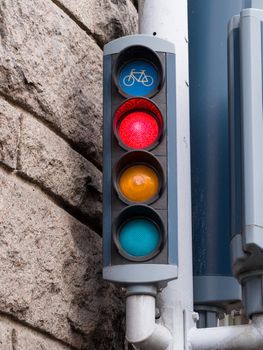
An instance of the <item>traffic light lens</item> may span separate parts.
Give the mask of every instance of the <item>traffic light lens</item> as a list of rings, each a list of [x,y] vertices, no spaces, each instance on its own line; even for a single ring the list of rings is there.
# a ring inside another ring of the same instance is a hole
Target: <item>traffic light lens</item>
[[[155,202],[160,196],[164,188],[165,178],[162,165],[154,155],[147,151],[141,150],[136,150],[128,152],[122,156],[114,166],[112,174],[112,181],[116,192],[120,199],[126,204],[141,203],[149,204]]]
[[[121,248],[128,254],[135,257],[143,257],[152,254],[158,248],[160,244],[161,236],[157,226],[150,221],[145,219],[134,219],[123,225],[119,234],[119,240]]]
[[[159,127],[156,119],[150,114],[146,112],[140,111],[136,111],[131,113],[124,117],[120,123],[118,131],[119,132],[119,136],[121,140],[127,147],[135,149],[143,149],[149,147],[157,141],[159,134]]]
[[[163,130],[163,120],[161,112],[153,102],[144,98],[132,98],[127,100],[121,105],[120,105],[115,114],[113,125],[115,135],[122,147],[126,149],[152,149],[157,145],[161,137]]]
[[[135,60],[124,65],[120,71],[118,79],[118,83],[124,93],[128,95],[135,96],[146,96],[153,93],[157,88],[159,84],[160,80],[158,72],[156,68],[150,63],[146,61],[142,60]]]
[[[136,205],[132,205],[124,209],[117,217],[114,222],[112,229],[114,242],[119,254],[129,261],[146,261],[151,259],[158,254],[162,250],[166,240],[165,230],[163,222],[158,213],[147,205],[138,204]]]
[[[159,180],[157,175],[153,169],[147,166],[143,165],[136,165],[128,168],[121,174],[119,182],[119,186],[121,194],[127,199],[132,202],[145,202],[150,200],[157,195],[159,188]]]

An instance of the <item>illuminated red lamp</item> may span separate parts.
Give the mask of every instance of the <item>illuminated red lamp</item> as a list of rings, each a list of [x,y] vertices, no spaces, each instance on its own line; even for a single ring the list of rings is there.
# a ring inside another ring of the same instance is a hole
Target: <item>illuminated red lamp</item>
[[[162,133],[163,125],[163,121],[161,113],[155,104],[151,101],[145,98],[132,98],[125,101],[117,110],[114,117],[114,132],[121,146],[127,149],[146,149],[148,150],[154,148],[159,142]]]

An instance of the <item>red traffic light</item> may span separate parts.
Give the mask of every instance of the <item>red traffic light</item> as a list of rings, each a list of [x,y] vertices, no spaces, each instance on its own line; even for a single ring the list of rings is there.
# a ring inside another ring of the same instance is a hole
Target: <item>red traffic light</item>
[[[143,148],[141,149],[147,148],[157,141],[159,131],[159,127],[157,122],[155,118],[150,114],[146,112],[142,111],[136,111],[131,113],[124,117],[120,123],[118,131],[121,141],[130,148],[136,148],[134,149]]]
[[[114,132],[121,146],[127,149],[153,149],[158,143],[162,134],[163,122],[161,112],[153,102],[144,98],[131,98],[133,99],[126,100],[116,111],[114,119]]]

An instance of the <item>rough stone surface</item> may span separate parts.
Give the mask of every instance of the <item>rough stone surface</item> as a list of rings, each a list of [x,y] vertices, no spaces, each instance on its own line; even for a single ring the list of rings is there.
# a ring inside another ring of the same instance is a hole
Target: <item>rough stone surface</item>
[[[15,318],[51,334],[55,337],[79,349],[96,350],[123,350],[123,334],[122,330],[124,318],[122,311],[122,305],[115,289],[108,283],[101,281],[101,242],[99,236],[54,204],[34,186],[25,184],[14,175],[8,174],[0,168],[0,272],[0,311],[10,314]]]
[[[18,111],[5,101],[2,99],[0,99],[0,162],[13,169],[17,168],[16,167],[17,159],[17,149],[19,140],[20,130],[20,112]]]
[[[0,93],[45,120],[78,149],[97,165],[101,165],[102,149],[102,80],[102,51],[94,41],[56,5],[52,1],[30,0],[1,0],[0,5],[0,35],[1,39],[0,52]]]
[[[20,174],[25,176],[55,197],[64,201],[66,205],[74,208],[80,211],[87,222],[91,222],[93,227],[101,227],[102,203],[102,195],[101,172],[91,163],[75,151],[64,141],[45,126],[29,115],[23,114],[21,125],[21,133],[18,156],[18,164],[17,169]]]
[[[124,350],[124,300],[116,288],[101,279],[101,238],[90,228],[82,224],[80,220],[96,230],[100,229],[101,213],[101,173],[102,143],[102,44],[119,36],[137,32],[137,14],[134,6],[130,0],[45,0],[0,0],[0,272],[0,350]]]
[[[87,31],[91,33],[101,47],[106,43],[118,37],[138,33],[138,15],[135,7],[130,0],[96,0],[98,1],[90,0],[81,0],[77,1],[73,0],[55,0],[56,3],[63,5],[77,20],[83,24]]]
[[[59,343],[59,342],[49,339],[44,335],[14,321],[5,316],[0,315],[0,349],[3,350],[69,350],[71,349],[67,346]]]

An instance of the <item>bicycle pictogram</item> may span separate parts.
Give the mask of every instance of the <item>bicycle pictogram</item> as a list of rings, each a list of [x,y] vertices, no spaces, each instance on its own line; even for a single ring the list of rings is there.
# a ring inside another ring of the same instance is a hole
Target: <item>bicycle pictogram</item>
[[[152,76],[146,74],[144,69],[143,69],[140,71],[136,71],[136,69],[132,68],[130,74],[125,76],[123,79],[123,84],[128,87],[133,86],[135,82],[141,83],[143,85],[147,87],[152,86],[154,82],[154,80]]]

